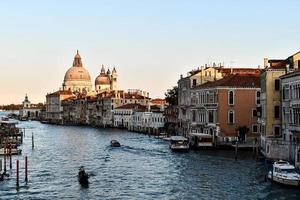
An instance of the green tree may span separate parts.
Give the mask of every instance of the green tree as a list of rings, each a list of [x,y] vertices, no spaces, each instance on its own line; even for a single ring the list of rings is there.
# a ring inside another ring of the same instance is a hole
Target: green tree
[[[168,89],[166,93],[165,94],[165,98],[166,102],[170,104],[171,105],[178,105],[178,88],[179,87],[175,86],[171,89]]]

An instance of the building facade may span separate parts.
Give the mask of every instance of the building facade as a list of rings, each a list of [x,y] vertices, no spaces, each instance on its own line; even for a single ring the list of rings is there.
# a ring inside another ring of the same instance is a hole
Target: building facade
[[[22,101],[22,106],[20,110],[19,111],[19,118],[22,119],[38,119],[40,116],[40,112],[42,108],[32,104],[31,103],[28,98],[27,93],[23,102]]]
[[[257,129],[257,122],[256,107],[259,102],[257,101],[257,97],[260,91],[260,79],[259,75],[253,74],[232,74],[216,81],[206,83],[193,88],[191,91],[191,105],[189,119],[191,123],[189,133],[197,133],[208,134],[212,136],[220,142],[228,142],[236,140],[245,141],[259,137]],[[249,130],[245,133],[239,131],[242,126]]]

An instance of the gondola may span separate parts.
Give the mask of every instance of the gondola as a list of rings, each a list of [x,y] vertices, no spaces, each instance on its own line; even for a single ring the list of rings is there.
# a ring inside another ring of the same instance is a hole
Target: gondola
[[[86,174],[84,167],[82,165],[79,169],[78,176],[78,180],[81,185],[88,185],[89,183],[88,178],[89,180],[89,176],[87,172]]]

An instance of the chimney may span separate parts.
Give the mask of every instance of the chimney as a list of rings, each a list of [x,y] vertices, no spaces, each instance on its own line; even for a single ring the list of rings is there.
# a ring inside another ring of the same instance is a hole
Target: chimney
[[[268,66],[268,58],[264,58],[264,68],[267,68]]]
[[[164,104],[161,104],[160,107],[160,111],[163,112],[164,112]]]
[[[149,101],[148,103],[148,112],[152,111],[151,110],[151,106]]]
[[[286,73],[289,73],[290,69],[290,65],[288,64],[286,64]]]

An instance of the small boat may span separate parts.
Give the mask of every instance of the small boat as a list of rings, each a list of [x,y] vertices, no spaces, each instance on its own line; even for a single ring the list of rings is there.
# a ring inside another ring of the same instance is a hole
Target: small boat
[[[120,147],[121,146],[119,142],[116,140],[111,140],[111,146],[114,147]]]
[[[274,163],[271,170],[268,173],[268,178],[273,181],[284,185],[291,186],[300,186],[300,174],[296,172],[295,167],[288,162],[280,160],[281,161],[274,162]]]
[[[172,136],[170,139],[170,149],[174,151],[189,151],[189,143],[188,139],[182,136]]]
[[[79,169],[78,176],[78,180],[81,185],[88,185],[89,183],[88,178],[89,180],[89,176],[87,172],[86,174],[84,167],[82,165]]]
[[[11,155],[20,155],[22,151],[21,149],[13,148],[12,147],[11,151]],[[1,148],[0,151],[0,155],[5,155],[4,148]],[[6,155],[9,155],[10,153],[9,154],[9,150],[7,147],[6,151]]]

